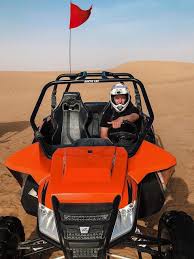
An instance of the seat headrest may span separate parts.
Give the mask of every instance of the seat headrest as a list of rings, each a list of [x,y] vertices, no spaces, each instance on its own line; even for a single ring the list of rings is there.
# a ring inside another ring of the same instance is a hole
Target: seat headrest
[[[66,102],[70,103],[74,102],[78,102],[82,101],[81,98],[80,93],[78,92],[64,92],[63,95],[61,102]]]
[[[79,92],[64,92],[61,100],[58,106],[58,108],[62,106],[62,109],[65,110],[78,110],[79,112],[80,108],[80,104],[82,104],[82,102],[81,97]]]

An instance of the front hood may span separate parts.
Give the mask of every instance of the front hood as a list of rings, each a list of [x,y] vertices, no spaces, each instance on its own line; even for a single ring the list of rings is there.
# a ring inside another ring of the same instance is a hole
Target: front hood
[[[126,180],[127,174],[127,164],[128,158],[127,153],[124,148],[116,147],[110,147],[72,147],[59,149],[53,154],[50,175],[47,185],[44,197],[46,206],[51,209],[51,196],[56,195],[61,202],[76,203],[91,203],[112,202],[117,194],[121,196],[121,204],[126,205],[128,201],[127,184]],[[42,194],[42,188],[40,188],[41,192],[40,197]]]

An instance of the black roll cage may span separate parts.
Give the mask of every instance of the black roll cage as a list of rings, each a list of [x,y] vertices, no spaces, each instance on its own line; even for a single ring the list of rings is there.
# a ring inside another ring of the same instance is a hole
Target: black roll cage
[[[57,77],[55,81],[52,81],[46,84],[43,88],[36,103],[33,111],[30,118],[30,121],[36,140],[39,141],[46,155],[50,158],[51,156],[48,151],[52,146],[46,143],[42,135],[39,131],[35,121],[36,116],[38,112],[40,106],[47,90],[54,85],[51,100],[51,105],[53,110],[56,105],[56,95],[57,89],[59,85],[66,85],[65,92],[69,91],[71,84],[82,84],[93,83],[97,84],[102,83],[108,83],[113,82],[111,83],[122,82],[120,83],[128,82],[132,82],[134,87],[136,102],[137,107],[142,111],[141,102],[138,85],[140,89],[145,102],[146,106],[149,116],[146,116],[146,122],[144,130],[140,134],[139,139],[136,144],[133,148],[129,155],[129,156],[133,156],[135,154],[145,137],[152,125],[154,118],[154,116],[151,105],[144,86],[142,82],[134,77],[128,73],[114,73],[106,71],[102,71],[101,73],[94,73],[85,71],[75,74],[61,74]],[[57,146],[60,147],[62,146]]]

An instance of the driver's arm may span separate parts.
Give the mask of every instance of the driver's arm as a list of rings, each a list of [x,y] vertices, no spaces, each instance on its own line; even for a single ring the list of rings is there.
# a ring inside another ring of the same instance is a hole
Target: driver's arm
[[[108,139],[108,128],[106,127],[101,127],[100,130],[100,137],[106,139]]]
[[[112,128],[120,128],[121,126],[124,121],[128,121],[132,123],[139,119],[139,115],[136,113],[132,113],[129,115],[122,116],[110,122],[108,122],[108,124],[112,124]]]
[[[132,113],[129,115],[122,116],[123,121],[125,121],[125,120],[133,123],[134,122],[138,120],[139,118],[139,114],[135,113]]]

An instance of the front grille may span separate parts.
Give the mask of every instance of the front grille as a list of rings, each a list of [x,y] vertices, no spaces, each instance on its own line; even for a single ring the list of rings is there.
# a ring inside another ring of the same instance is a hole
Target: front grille
[[[69,222],[73,221],[78,222],[85,221],[83,222],[93,221],[91,222],[98,221],[106,221],[110,219],[110,214],[104,214],[102,215],[86,215],[88,216],[84,215],[85,216],[81,215],[63,215],[63,220],[65,221],[69,221]]]
[[[103,238],[103,232],[96,233],[86,234],[79,234],[68,232],[66,236],[67,240],[98,240]]]
[[[63,228],[64,238],[68,240],[98,240],[102,239],[106,235],[107,229],[107,224],[99,225],[80,226],[81,225],[66,225],[62,224]],[[83,229],[87,229],[85,231],[81,230]]]
[[[57,225],[62,248],[67,259],[82,258],[87,258],[104,259],[105,257],[107,247],[110,241],[111,236],[117,215],[120,196],[116,196],[112,203],[81,204],[60,203],[54,195],[52,198],[54,211],[56,218],[56,225]]]
[[[98,256],[99,248],[74,248],[72,249],[73,253],[73,257],[78,258],[89,258],[87,257],[92,258],[90,257],[96,258]]]

